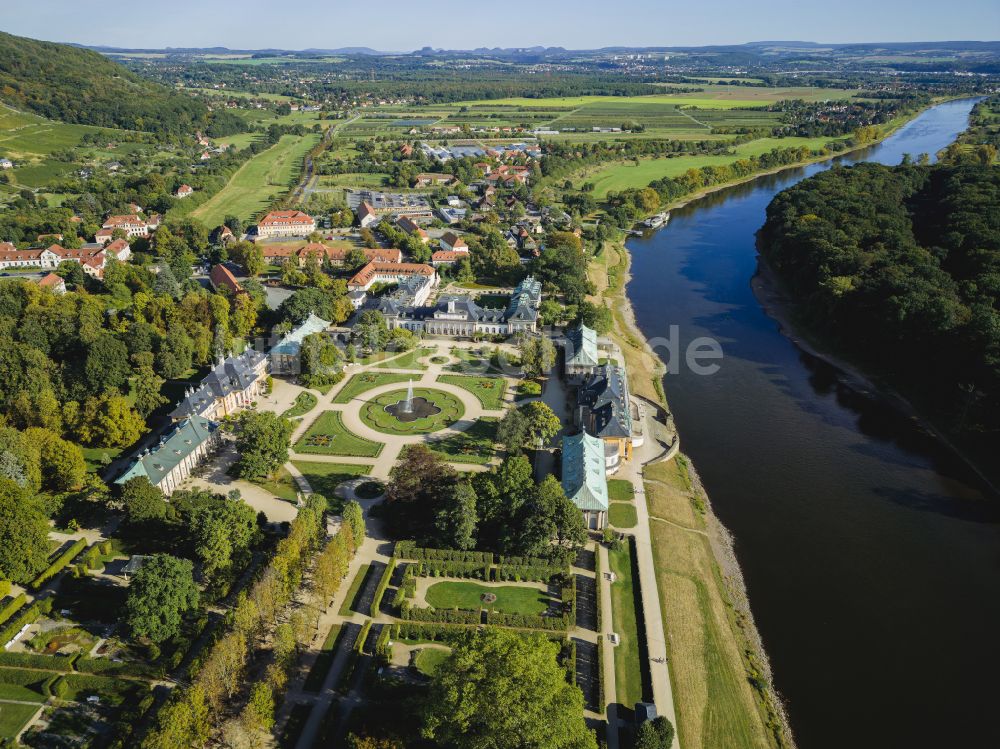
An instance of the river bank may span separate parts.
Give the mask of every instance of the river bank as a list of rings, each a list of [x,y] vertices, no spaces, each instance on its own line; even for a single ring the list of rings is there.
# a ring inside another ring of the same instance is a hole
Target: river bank
[[[752,614],[746,584],[736,555],[734,538],[713,511],[711,501],[690,458],[680,453],[674,461],[682,487],[672,484],[670,470],[658,465],[644,471],[654,545],[657,559],[657,574],[664,624],[668,637],[669,667],[675,695],[679,737],[683,746],[716,746],[715,741],[725,740],[728,747],[758,749],[761,740],[778,749],[795,747],[783,701],[775,689],[769,659]],[[612,310],[615,324],[611,335],[625,356],[631,390],[661,405],[667,414],[667,427],[676,433],[668,401],[661,382],[667,368],[638,327],[631,301],[625,290],[631,278],[631,257],[623,243],[606,246],[604,253],[615,253],[616,261],[608,271],[609,284],[601,294]],[[701,725],[718,699],[717,711],[728,715],[714,719],[725,725],[710,727]],[[703,590],[702,596],[685,594],[688,582]],[[748,715],[733,715],[736,710],[757,711],[759,722]],[[704,637],[692,636],[691,622],[704,629]],[[752,682],[752,705],[744,698]],[[701,533],[707,544],[700,544],[692,535]],[[717,659],[724,662],[713,666],[703,662]]]
[[[975,472],[993,493],[1000,496],[1000,487],[995,476],[931,420],[912,402],[886,382],[834,352],[802,322],[797,305],[762,254],[757,256],[757,270],[750,282],[753,293],[765,313],[777,323],[779,331],[799,349],[836,370],[839,383],[861,395],[881,401],[908,418],[952,451],[971,471]]]

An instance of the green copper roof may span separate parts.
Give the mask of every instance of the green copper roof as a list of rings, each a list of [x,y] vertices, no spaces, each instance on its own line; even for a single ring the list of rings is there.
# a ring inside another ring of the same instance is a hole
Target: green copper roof
[[[139,456],[129,469],[114,482],[120,484],[136,477],[146,477],[152,485],[157,485],[186,457],[209,439],[218,427],[215,423],[206,419],[195,417],[179,422],[173,431],[161,439],[159,444]]]
[[[609,506],[603,440],[582,432],[576,435],[564,437],[562,444],[562,486],[568,498],[582,511],[607,511]]]
[[[597,367],[599,363],[596,332],[581,323],[577,328],[570,330],[567,335],[572,347],[571,352],[567,352],[566,365],[573,366]]]

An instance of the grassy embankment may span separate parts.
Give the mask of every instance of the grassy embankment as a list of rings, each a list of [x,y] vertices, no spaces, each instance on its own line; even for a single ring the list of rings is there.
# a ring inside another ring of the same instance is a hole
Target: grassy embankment
[[[706,497],[689,486],[684,458],[646,468],[647,501],[651,518],[651,533],[663,619],[669,645],[669,665],[681,740],[687,747],[725,747],[749,749],[785,746],[769,692],[753,688],[749,679],[755,671],[753,633],[748,630],[748,620],[733,607],[734,591],[727,585],[709,538],[709,532],[718,532],[718,525],[706,510]],[[588,269],[598,293],[591,299],[611,306],[615,320],[613,337],[623,351],[632,391],[657,402],[666,403],[661,384],[661,363],[650,354],[640,333],[633,326],[623,290],[628,268],[628,254],[621,245],[609,243]]]
[[[192,217],[198,219],[207,226],[217,226],[229,215],[235,215],[245,219],[264,209],[274,200],[288,190],[301,169],[304,156],[318,141],[320,135],[311,133],[303,137],[285,135],[271,148],[253,157],[236,172],[225,187],[191,213]]]

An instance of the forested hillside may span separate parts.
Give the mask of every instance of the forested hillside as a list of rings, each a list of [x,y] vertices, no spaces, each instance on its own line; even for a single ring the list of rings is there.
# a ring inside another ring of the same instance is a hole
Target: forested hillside
[[[66,122],[160,132],[185,133],[207,125],[208,113],[205,104],[144,79],[98,53],[71,46],[33,40],[0,33],[0,103]]]
[[[760,251],[802,306],[807,323],[930,408],[943,425],[957,432],[1000,434],[1000,168],[977,165],[903,166],[889,167],[868,163],[848,168],[834,168],[802,182],[777,196],[768,208],[766,222],[759,236]]]

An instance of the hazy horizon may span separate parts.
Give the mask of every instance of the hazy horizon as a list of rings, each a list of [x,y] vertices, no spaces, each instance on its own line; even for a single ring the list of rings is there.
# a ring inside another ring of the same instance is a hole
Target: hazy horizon
[[[832,13],[829,4],[809,9],[797,0],[772,0],[765,5],[750,6],[736,0],[707,0],[697,5],[673,0],[634,0],[623,14],[596,0],[537,2],[510,0],[501,7],[436,0],[420,4],[398,0],[384,0],[373,14],[372,7],[353,3],[339,8],[324,0],[302,0],[279,13],[268,0],[175,0],[169,10],[110,0],[5,0],[2,31],[43,40],[94,46],[155,49],[223,47],[246,50],[271,48],[291,50],[367,47],[381,51],[409,52],[426,47],[449,49],[502,48],[544,46],[580,50],[608,47],[659,47],[733,45],[762,40],[813,41],[822,44],[879,43],[1000,40],[1000,4],[992,0],[954,0],[943,15],[940,4],[926,0],[884,0],[878,3],[844,0]]]

